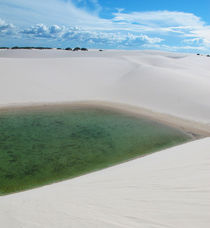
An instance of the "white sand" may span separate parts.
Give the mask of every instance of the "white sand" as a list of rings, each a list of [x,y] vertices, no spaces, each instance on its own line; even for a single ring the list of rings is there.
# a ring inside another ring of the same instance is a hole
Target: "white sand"
[[[185,118],[210,124],[210,58],[202,56],[146,51],[107,51],[101,52],[97,51],[83,52],[74,52],[50,50],[49,51],[27,50],[6,50],[0,52],[0,106],[11,104],[50,102],[65,102],[85,100],[99,100],[113,102],[119,102],[136,106],[150,109],[157,112],[161,112]]]
[[[173,228],[208,228],[210,225],[210,183],[209,179],[210,169],[210,138],[204,139],[169,149],[104,170],[63,182],[24,192],[2,197],[0,197],[0,215],[1,227],[8,228],[100,228],[158,228],[162,227]]]
[[[2,197],[0,197],[0,227],[7,228],[120,228],[155,228],[159,227],[180,228],[210,228],[210,137],[166,150],[104,170],[67,181],[24,192]],[[100,101],[115,102],[133,106],[136,112],[140,106],[163,114],[161,118],[172,115],[183,118],[189,121],[196,121],[195,128],[200,124],[207,129],[210,123],[210,59],[203,56],[189,55],[149,51],[114,51],[78,53],[51,50],[49,51],[7,50],[0,52],[0,107],[6,107],[12,105],[57,102],[88,101]]]

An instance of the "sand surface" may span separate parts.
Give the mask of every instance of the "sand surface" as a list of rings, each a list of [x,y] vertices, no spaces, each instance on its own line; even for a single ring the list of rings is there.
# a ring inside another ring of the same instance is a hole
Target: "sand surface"
[[[210,124],[210,59],[203,56],[153,51],[110,51],[71,52],[51,50],[40,51],[36,50],[0,50],[0,106],[2,112],[11,106],[35,105],[40,104],[81,102],[85,104],[103,105],[107,107],[113,107],[136,114],[145,115],[190,130],[208,135]],[[0,197],[0,226],[7,228],[92,228],[155,228],[159,227],[182,228],[210,228],[210,138],[205,138],[159,152],[110,168],[70,180],[28,191],[7,196]]]
[[[182,118],[205,123],[210,125],[210,104],[209,100],[210,94],[210,58],[201,56],[153,51],[103,51],[75,52],[51,50],[0,50],[0,106],[5,106],[15,104],[33,103],[64,102],[92,100],[121,103],[142,107],[158,112],[177,116]]]
[[[77,178],[67,181],[24,192],[2,197],[0,197],[0,220],[3,227],[14,228],[100,228],[126,228],[130,227],[135,228],[157,228],[161,227],[180,228],[208,228],[210,223],[210,186],[209,182],[210,160],[210,138],[206,138],[169,149],[113,167]]]

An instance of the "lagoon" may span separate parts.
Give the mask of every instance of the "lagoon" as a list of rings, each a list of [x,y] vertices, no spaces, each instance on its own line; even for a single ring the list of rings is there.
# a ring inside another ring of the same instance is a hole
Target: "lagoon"
[[[63,180],[71,178],[108,167],[153,152],[192,140],[192,137],[180,130],[163,124],[144,117],[136,117],[127,113],[102,108],[92,107],[78,107],[64,108],[59,106],[54,109],[47,108],[25,109],[12,110],[0,113],[0,194],[2,195],[21,191]]]

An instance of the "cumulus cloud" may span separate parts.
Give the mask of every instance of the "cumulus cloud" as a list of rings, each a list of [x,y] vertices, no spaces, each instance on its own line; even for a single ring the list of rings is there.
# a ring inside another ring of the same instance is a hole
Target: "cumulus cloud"
[[[158,37],[153,37],[153,38],[146,35],[141,35],[141,37],[140,35],[141,39],[146,41],[151,44],[159,43],[163,41],[165,39],[162,39]]]
[[[52,38],[56,39],[60,38],[65,31],[65,27],[63,26],[61,27],[57,25],[47,26],[43,24],[38,24],[34,26],[33,26],[22,31],[21,32],[21,33],[32,37],[41,38]]]
[[[14,27],[14,25],[9,23],[6,23],[4,20],[0,19],[0,32],[1,34],[10,32]]]
[[[0,5],[0,12],[1,16],[5,21],[0,21],[0,30],[1,34],[18,34],[22,37],[43,40],[69,40],[77,41],[79,46],[80,41],[89,44],[107,44],[107,48],[110,48],[109,44],[113,44],[112,48],[114,47],[114,43],[119,44],[121,48],[125,47],[140,48],[144,45],[150,46],[155,45],[161,48],[165,45],[172,46],[192,47],[200,47],[208,51],[210,48],[210,26],[205,23],[201,18],[191,13],[184,12],[166,11],[135,12],[127,13],[122,9],[117,9],[109,19],[102,18],[96,13],[102,10],[98,0],[38,0],[34,1],[22,0],[1,0]],[[16,26],[5,22],[7,19],[12,22]],[[88,11],[86,6],[92,6]]]
[[[38,24],[36,25],[21,31],[22,34],[27,37],[45,39],[51,39],[63,41],[70,41],[85,42],[93,44],[105,44],[110,45],[115,44],[127,46],[128,45],[136,45],[144,43],[149,43],[153,44],[155,43],[159,43],[163,41],[163,39],[156,37],[150,37],[146,35],[142,34],[135,34],[124,32],[103,31],[99,31],[87,30],[83,28],[79,27],[62,26],[54,25],[49,26],[42,24]]]

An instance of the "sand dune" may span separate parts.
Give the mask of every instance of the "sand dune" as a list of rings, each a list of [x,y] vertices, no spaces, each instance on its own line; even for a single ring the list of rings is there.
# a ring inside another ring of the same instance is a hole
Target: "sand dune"
[[[67,181],[24,192],[2,197],[0,197],[0,223],[6,228],[58,228],[86,228],[119,228],[150,228],[154,227],[187,228],[208,228],[210,224],[210,184],[209,180],[210,166],[210,138],[206,138],[169,149],[107,169]],[[113,105],[137,113],[141,113],[167,121],[172,122],[171,116],[182,126],[186,125],[193,128],[209,132],[210,120],[210,59],[202,56],[154,51],[93,51],[82,53],[69,52],[52,50],[39,51],[35,50],[8,50],[0,52],[0,108],[4,107],[42,103],[91,101],[97,104],[105,101],[104,105]]]
[[[82,228],[87,227],[94,228],[98,227],[103,228],[123,228],[133,227],[140,228],[162,227],[179,228],[187,227],[194,228],[205,228],[209,227],[210,221],[210,187],[209,182],[210,160],[210,138],[204,139],[169,149],[107,169],[87,175],[67,181],[33,190],[2,197],[0,197],[0,220],[4,227],[26,228],[44,228],[71,227]]]
[[[145,51],[106,51],[102,52],[94,51],[77,53],[73,52],[51,50],[45,51],[31,50],[8,50],[0,52],[0,105],[45,102],[65,102],[87,100],[97,100],[123,103],[150,109],[157,112],[165,113],[209,124],[210,122],[210,104],[209,100],[210,94],[210,59],[203,56],[189,55],[173,53]]]

